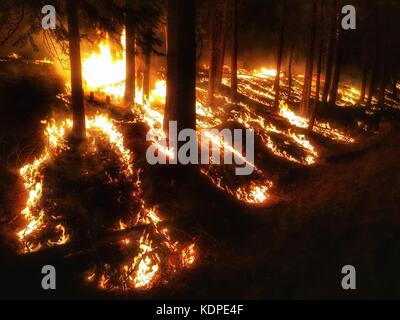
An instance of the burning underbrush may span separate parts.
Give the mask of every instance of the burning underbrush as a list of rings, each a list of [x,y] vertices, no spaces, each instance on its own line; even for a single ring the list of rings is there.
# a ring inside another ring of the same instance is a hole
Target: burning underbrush
[[[311,166],[323,162],[325,153],[331,145],[351,145],[356,141],[353,136],[332,122],[318,119],[311,133],[308,129],[308,119],[296,113],[296,107],[299,103],[304,76],[294,74],[290,82],[285,73],[278,75],[275,69],[262,68],[255,70],[239,69],[238,74],[238,87],[240,102],[234,105],[230,100],[229,85],[230,85],[229,68],[225,67],[221,89],[215,94],[213,106],[208,105],[207,92],[208,74],[206,65],[205,69],[200,71],[196,88],[197,97],[196,108],[198,130],[229,127],[254,130],[256,140],[261,141],[261,150],[256,153],[263,153],[275,163],[280,162],[283,166]],[[110,55],[110,43],[105,39],[97,49],[86,55],[83,60],[83,74],[86,90],[91,92],[102,99],[106,96],[109,103],[124,105],[122,101],[125,87],[125,54],[114,60]],[[270,197],[273,184],[271,179],[268,165],[261,163],[260,167],[255,166],[255,172],[251,179],[240,179],[232,175],[232,167],[210,165],[201,167],[201,171],[217,188],[226,192],[234,198],[247,204],[263,204]],[[132,108],[134,118],[146,124],[153,135],[163,136],[162,126],[166,93],[165,72],[159,72],[153,88],[149,93],[149,97],[145,97],[142,86],[138,83],[136,90],[135,104]],[[281,101],[279,112],[276,116],[271,111],[275,94],[273,88],[275,76],[281,77],[282,92],[291,91],[285,102]],[[358,90],[350,86],[343,86],[340,91],[338,104],[348,103],[354,100]],[[174,157],[174,151],[164,147],[158,141],[153,140],[154,145],[169,158]],[[219,142],[221,150],[232,148]],[[112,70],[113,77],[109,78],[107,70]],[[209,137],[215,141],[218,137]],[[122,35],[121,44],[125,42]],[[107,71],[100,73],[101,68]]]
[[[163,222],[157,208],[146,207],[141,189],[140,172],[133,164],[133,154],[125,146],[123,137],[111,120],[105,114],[86,118],[87,128],[87,140],[78,145],[69,142],[68,133],[72,127],[72,120],[48,121],[45,133],[48,143],[42,155],[19,170],[28,196],[25,207],[21,212],[21,228],[16,232],[21,253],[29,253],[56,246],[66,245],[70,242],[83,244],[82,247],[102,252],[100,262],[90,268],[85,278],[91,284],[102,289],[111,290],[147,289],[164,282],[179,271],[192,265],[196,259],[196,248],[193,242],[182,244],[174,239]],[[102,239],[101,246],[98,239]]]

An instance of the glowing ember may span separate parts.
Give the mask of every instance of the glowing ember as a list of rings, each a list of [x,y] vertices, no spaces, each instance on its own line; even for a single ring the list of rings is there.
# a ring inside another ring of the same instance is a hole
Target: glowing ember
[[[259,204],[265,202],[269,196],[268,195],[268,190],[272,187],[272,183],[267,181],[266,185],[257,185],[257,184],[253,182],[247,187],[242,187],[237,189],[236,193],[236,197],[240,200],[245,199],[246,202],[254,204]]]

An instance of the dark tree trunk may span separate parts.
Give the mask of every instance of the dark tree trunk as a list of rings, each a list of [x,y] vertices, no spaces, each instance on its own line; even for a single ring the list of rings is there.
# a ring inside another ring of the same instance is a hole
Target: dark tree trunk
[[[287,4],[286,0],[284,0],[283,7],[283,16],[282,23],[280,31],[279,41],[277,53],[277,66],[276,68],[277,72],[274,83],[274,87],[275,97],[273,109],[274,112],[278,112],[279,110],[280,94],[280,77],[282,61],[283,54],[284,48],[284,41],[286,22],[286,14],[287,8],[286,4]]]
[[[210,0],[210,21],[209,25],[210,43],[210,54],[209,73],[208,94],[207,101],[208,105],[213,106],[215,93],[221,83],[224,59],[226,29],[226,12],[227,0]]]
[[[231,52],[231,99],[234,104],[238,103],[237,102],[237,91],[238,85],[237,70],[238,60],[237,62],[238,56],[238,40],[237,36],[238,32],[237,19],[237,0],[231,0],[231,37],[231,47],[232,45]]]
[[[210,49],[210,54],[208,78],[208,94],[207,101],[208,105],[213,106],[214,104],[214,99],[216,83],[217,73],[218,54],[217,47],[217,41],[218,33],[216,13],[212,14],[217,10],[217,4],[212,0],[211,0],[210,5],[210,16],[209,29],[210,39],[209,43]]]
[[[334,6],[335,10],[333,15],[332,13],[331,23],[330,26],[329,39],[327,55],[326,67],[325,72],[325,81],[323,90],[322,103],[326,104],[328,100],[329,90],[331,86],[333,67],[334,51],[336,32],[336,24],[337,26],[336,18],[337,20],[336,13],[336,8],[337,2],[336,0]]]
[[[300,113],[305,116],[309,110],[309,106],[312,86],[313,70],[314,52],[314,48],[316,28],[316,13],[317,5],[316,0],[313,0],[312,5],[313,9],[312,10],[312,19],[310,31],[309,42],[309,50],[307,56],[306,68],[305,73],[303,88],[302,94],[302,98],[300,104]]]
[[[178,130],[186,128],[196,129],[196,96],[195,92],[196,72],[196,43],[195,24],[196,0],[168,0],[168,7],[167,11],[168,21],[168,41],[167,64],[167,90],[166,107],[164,119],[164,131],[168,134],[169,121],[178,121]]]
[[[368,60],[365,54],[364,56],[362,80],[360,97],[358,103],[359,107],[360,106],[364,103],[366,94],[367,83],[368,79],[368,70],[369,72]]]
[[[373,97],[375,94],[377,90],[378,80],[379,64],[380,58],[381,60],[380,53],[380,26],[378,8],[379,10],[378,2],[376,2],[375,7],[375,23],[376,27],[375,36],[375,46],[372,71],[371,79],[368,91],[368,97],[366,105],[366,107],[368,110],[371,106]]]
[[[374,57],[373,64],[371,79],[368,91],[368,97],[366,105],[366,108],[370,108],[371,106],[372,101],[373,97],[375,94],[377,89],[377,85],[378,81],[377,82],[378,75],[379,61],[379,57],[378,48],[376,48]]]
[[[216,83],[217,91],[220,86],[222,82],[223,76],[223,70],[225,58],[226,40],[228,32],[228,18],[229,4],[229,0],[223,0],[221,4],[222,23],[220,33],[219,31],[218,52],[217,72],[216,79]]]
[[[339,86],[340,76],[342,65],[342,54],[343,34],[341,30],[341,26],[339,25],[338,24],[337,35],[337,36],[335,48],[335,60],[333,76],[328,100],[330,105],[335,106],[336,102],[338,88]]]
[[[381,61],[381,65],[379,73],[379,81],[378,88],[379,86],[378,97],[378,106],[382,108],[386,107],[385,106],[385,96],[386,82],[386,78],[385,63],[383,58]]]
[[[389,57],[387,48],[389,39],[386,31],[388,28],[386,17],[388,12],[388,8],[385,2],[381,2],[380,17],[378,17],[378,27],[379,37],[380,59],[379,68],[378,89],[379,87],[378,96],[378,107],[385,108],[385,97],[387,81],[387,77],[388,61]]]
[[[133,105],[135,103],[136,85],[136,69],[135,56],[136,58],[135,49],[136,36],[135,23],[131,12],[128,7],[127,10],[125,19],[126,29],[126,65],[126,78],[125,85],[124,100],[125,104],[129,105]]]
[[[379,87],[378,96],[378,106],[382,108],[386,107],[385,106],[385,100],[386,80],[386,44],[385,39],[382,39],[381,52],[381,56],[379,70],[379,78],[378,89]],[[384,38],[385,36],[384,34],[380,35]]]
[[[71,69],[71,97],[73,117],[73,132],[72,132],[74,139],[81,140],[85,139],[85,120],[84,97],[82,83],[82,71],[81,62],[80,45],[79,22],[79,0],[71,0],[67,2],[68,29],[70,65]]]
[[[144,100],[148,102],[149,101],[150,93],[150,78],[151,58],[151,51],[147,49],[144,51],[146,51],[144,57],[144,66],[143,85],[143,94]]]
[[[294,48],[294,44],[292,44],[290,50],[289,62],[288,69],[288,91],[287,100],[289,101],[291,97],[292,91],[292,68],[293,62]]]
[[[395,99],[397,99],[397,72],[396,68],[393,69],[392,84],[392,94]]]
[[[313,131],[313,129],[318,111],[320,100],[321,75],[322,68],[323,50],[324,43],[323,38],[323,23],[324,19],[323,8],[323,4],[321,1],[320,8],[320,16],[319,27],[320,31],[319,38],[319,44],[318,55],[317,70],[316,91],[315,98],[311,115],[309,123],[309,130]]]
[[[365,102],[366,91],[368,80],[368,75],[370,67],[369,64],[370,64],[369,57],[370,53],[368,39],[368,34],[365,30],[363,33],[363,42],[362,46],[363,50],[362,59],[362,73],[361,88],[359,100],[358,99],[357,105],[360,106]]]

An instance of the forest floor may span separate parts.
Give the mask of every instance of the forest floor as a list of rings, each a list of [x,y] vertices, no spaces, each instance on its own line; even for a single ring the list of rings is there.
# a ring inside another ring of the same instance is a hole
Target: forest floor
[[[367,147],[328,158],[325,162],[312,167],[292,171],[280,184],[278,192],[282,199],[263,206],[250,206],[238,203],[215,188],[202,176],[194,174],[182,188],[171,188],[170,168],[153,168],[144,176],[145,186],[150,198],[156,193],[159,201],[163,196],[178,211],[186,211],[191,218],[189,232],[198,238],[200,253],[197,265],[166,285],[149,291],[125,294],[105,293],[89,287],[83,283],[81,276],[90,256],[78,259],[38,258],[27,259],[11,250],[7,237],[2,233],[0,245],[1,298],[128,298],[149,299],[154,298],[213,299],[234,298],[238,299],[347,298],[400,298],[400,249],[396,244],[400,242],[400,160],[400,130],[397,122],[384,122],[381,127],[379,139]],[[9,221],[9,213],[18,207],[19,197],[16,169],[40,150],[42,145],[40,121],[52,111],[55,96],[63,84],[55,82],[41,82],[37,76],[18,77],[18,73],[0,74],[0,135],[1,139],[0,188],[0,221],[2,229]],[[58,282],[56,292],[47,292],[40,289],[41,266],[51,263],[57,267]],[[351,264],[357,269],[357,291],[345,291],[341,288],[342,266]],[[137,149],[137,128],[127,127],[125,131],[128,147]]]

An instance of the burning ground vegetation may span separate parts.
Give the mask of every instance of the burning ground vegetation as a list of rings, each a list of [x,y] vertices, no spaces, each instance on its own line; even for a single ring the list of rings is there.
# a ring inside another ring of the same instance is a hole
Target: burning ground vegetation
[[[69,134],[73,124],[69,115],[69,83],[65,92],[57,97],[65,109],[42,121],[46,143],[41,153],[20,168],[19,172],[26,196],[24,207],[19,214],[19,226],[15,232],[19,253],[27,254],[62,246],[85,243],[87,247],[96,246],[99,241],[107,243],[109,256],[103,256],[100,262],[90,265],[82,277],[86,283],[100,289],[121,291],[150,289],[166,283],[176,275],[201,262],[201,248],[195,236],[178,237],[165,217],[169,213],[160,211],[157,205],[147,204],[142,186],[143,168],[139,168],[133,145],[128,146],[123,131],[118,128],[142,124],[156,136],[163,136],[162,126],[166,92],[165,71],[160,70],[149,97],[143,97],[143,88],[138,85],[135,104],[128,107],[123,104],[125,62],[123,57],[116,60],[109,55],[108,43],[105,39],[95,51],[86,55],[82,62],[85,91],[89,94],[85,102],[90,110],[86,118],[87,140],[78,146],[70,143]],[[355,107],[359,90],[345,83],[340,86],[337,105],[344,110],[357,108],[356,126],[341,122],[340,118],[319,118],[312,130],[308,130],[309,120],[295,113],[301,96],[302,74],[294,77],[290,96],[280,102],[278,115],[271,112],[274,98],[273,83],[277,74],[274,69],[239,70],[239,102],[234,104],[229,99],[229,68],[225,67],[223,84],[213,107],[207,106],[207,65],[198,75],[196,112],[198,129],[225,128],[252,129],[256,137],[256,159],[252,176],[236,177],[233,166],[201,165],[199,170],[214,187],[246,206],[267,206],[280,200],[280,175],[320,165],[335,153],[351,150],[367,138],[374,135],[375,128],[368,119],[373,118],[373,113],[364,111],[361,106]],[[236,153],[232,147],[217,137],[210,137],[216,147]],[[174,150],[164,149],[155,138],[151,143],[170,158],[175,156]],[[283,90],[288,89],[288,78],[283,72],[280,76]],[[112,70],[113,77],[109,78],[107,70]],[[47,60],[32,63],[52,63]]]
[[[20,173],[28,196],[25,208],[20,212],[25,222],[23,229],[17,232],[21,253],[30,253],[51,247],[64,245],[70,241],[92,243],[107,236],[112,231],[123,231],[125,235],[114,241],[115,251],[109,261],[92,267],[87,273],[86,280],[102,289],[111,290],[115,289],[126,290],[134,288],[141,289],[150,288],[161,281],[166,282],[167,276],[192,265],[196,258],[195,243],[183,243],[174,240],[166,227],[162,225],[162,217],[156,207],[147,207],[142,196],[140,170],[135,169],[132,152],[125,147],[123,137],[111,120],[105,114],[87,118],[87,140],[75,151],[68,142],[68,132],[72,127],[72,119],[43,121],[46,126],[45,133],[48,143],[42,155],[34,161],[21,168]],[[116,215],[111,212],[121,213]]]

